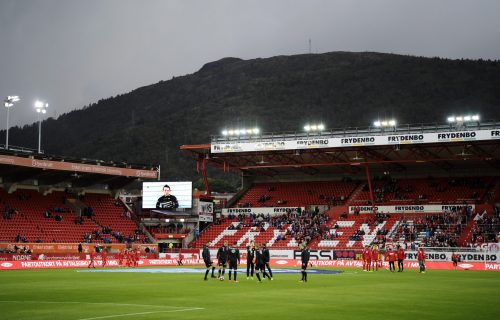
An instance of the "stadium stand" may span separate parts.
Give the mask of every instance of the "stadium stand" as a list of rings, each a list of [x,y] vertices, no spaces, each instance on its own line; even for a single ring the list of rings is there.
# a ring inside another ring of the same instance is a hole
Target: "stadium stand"
[[[220,246],[225,239],[231,243],[235,241],[243,248],[252,238],[257,242],[265,242],[271,248],[296,248],[301,241],[306,240],[313,248],[360,249],[366,245],[376,244],[383,245],[388,239],[398,242],[424,244],[429,247],[436,246],[444,247],[475,244],[483,240],[482,231],[488,231],[490,236],[499,232],[495,228],[499,221],[493,215],[493,207],[486,205],[476,205],[477,210],[484,210],[491,213],[480,220],[486,223],[478,223],[474,211],[464,208],[460,212],[448,211],[431,213],[407,215],[382,212],[375,214],[347,214],[347,206],[341,204],[357,206],[368,202],[369,195],[362,182],[350,181],[339,181],[335,182],[308,182],[258,183],[250,187],[237,203],[238,207],[312,207],[319,205],[331,204],[325,198],[335,199],[337,206],[321,215],[322,219],[315,224],[305,220],[310,229],[304,237],[304,232],[294,233],[294,220],[301,220],[300,215],[294,216],[289,213],[276,217],[260,216],[260,223],[255,223],[257,217],[240,215],[226,217],[204,230],[198,239],[191,243],[190,247],[200,247],[208,241],[211,247]],[[449,203],[483,203],[489,198],[496,197],[496,179],[486,177],[466,178],[440,178],[404,179],[396,180],[389,177],[374,180],[372,186],[383,204],[396,204]],[[305,216],[310,214],[306,209]],[[280,224],[273,223],[281,220]]]
[[[393,179],[388,176],[372,181],[372,186],[374,193],[376,203],[397,203],[401,204],[416,203],[444,203],[460,201],[470,203],[479,203],[485,200],[488,192],[492,187],[494,183],[494,179],[485,177],[471,178],[437,178],[415,179]],[[361,191],[356,197],[352,199],[352,204],[366,203],[370,198],[368,187],[365,182]]]
[[[124,208],[121,202],[117,202],[110,195],[87,194],[83,200],[85,205],[92,208],[93,214],[90,218],[85,216],[79,217],[64,201],[70,196],[63,192],[53,192],[44,196],[36,190],[20,189],[10,194],[0,188],[0,203],[4,210],[2,219],[0,219],[0,240],[4,242],[40,242],[49,242],[68,243],[83,242],[88,235],[93,235],[91,241],[96,242],[106,242],[115,243],[129,239],[133,241],[142,241],[144,236],[136,232],[137,226],[135,222],[123,215]],[[112,235],[117,233],[123,236],[122,240]],[[96,240],[95,233],[99,234]]]
[[[349,198],[359,183],[348,181],[323,181],[321,182],[295,182],[273,183],[259,183],[252,186],[238,202],[238,207],[295,207],[313,205],[322,205],[343,204],[347,198]]]

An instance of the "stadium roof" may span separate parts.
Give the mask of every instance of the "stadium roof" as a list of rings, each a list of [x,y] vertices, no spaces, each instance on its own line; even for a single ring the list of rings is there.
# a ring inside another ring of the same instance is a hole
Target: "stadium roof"
[[[89,187],[95,185],[106,185],[111,189],[116,189],[121,188],[139,179],[156,179],[158,175],[158,168],[149,166],[135,165],[124,163],[106,162],[99,160],[81,159],[40,154],[26,150],[0,150],[0,177],[2,183],[17,183],[30,180],[36,180],[39,185],[53,185],[70,182],[73,187]]]
[[[476,174],[485,172],[500,176],[500,125],[495,122],[451,129],[450,125],[434,126],[409,126],[384,130],[371,128],[364,130],[342,130],[325,132],[313,135],[309,133],[275,135],[264,135],[257,137],[212,137],[212,144],[184,145],[179,148],[196,156],[198,162],[228,170],[237,170],[250,175],[267,175],[274,176],[301,173],[313,175],[320,174],[332,174],[336,175],[351,174],[364,171],[366,164],[374,171],[385,172],[417,172],[433,174],[440,172],[452,173],[467,172],[472,168],[477,169]],[[443,141],[438,140],[427,143],[425,139],[415,142],[403,138],[415,136],[422,137],[445,132],[461,132],[468,136],[483,133],[492,137],[497,133],[498,137],[484,139],[454,138]],[[389,137],[400,137],[401,141],[392,144],[384,143],[377,145],[373,143],[354,143],[343,146],[332,146],[334,139],[359,138],[372,141],[366,137],[373,137],[373,141]],[[324,145],[316,143],[311,147],[304,143],[299,147],[287,148],[297,142],[309,141],[325,139]]]

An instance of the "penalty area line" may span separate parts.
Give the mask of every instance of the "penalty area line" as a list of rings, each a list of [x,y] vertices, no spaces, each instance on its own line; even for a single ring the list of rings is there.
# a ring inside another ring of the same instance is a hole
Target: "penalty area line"
[[[120,314],[104,316],[95,317],[87,318],[81,318],[77,320],[92,320],[101,319],[114,318],[128,316],[145,315],[149,314],[162,313],[169,313],[180,312],[191,311],[202,310],[205,308],[187,308],[183,309],[173,310],[155,311],[143,312],[134,313]]]

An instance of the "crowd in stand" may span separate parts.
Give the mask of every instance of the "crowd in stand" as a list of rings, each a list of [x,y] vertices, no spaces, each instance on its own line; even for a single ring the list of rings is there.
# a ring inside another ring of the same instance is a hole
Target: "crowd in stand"
[[[15,209],[9,206],[5,206],[4,210],[3,219],[9,220],[12,219],[13,216],[18,213]]]
[[[500,224],[500,209],[496,206],[493,214],[489,214],[485,211],[476,215],[474,219],[474,224],[471,230],[472,236],[471,243],[467,244],[471,247],[476,247],[488,242],[499,242]]]
[[[133,234],[125,236],[119,231],[113,231],[111,226],[105,226],[100,229],[96,229],[90,233],[86,233],[83,238],[83,243],[91,243],[95,241],[102,241],[106,244],[112,243],[112,238],[116,239],[120,243],[131,243],[139,241],[143,239],[146,244],[148,241],[148,239],[144,237],[142,231],[138,229]]]
[[[419,235],[423,234],[424,235],[420,242],[427,247],[454,247],[458,246],[458,239],[467,221],[472,215],[472,211],[469,207],[465,208],[459,211],[445,211],[440,214],[428,214],[424,216],[421,215],[413,220],[413,224],[409,224],[407,220],[403,220],[401,228],[406,240],[409,241],[414,242],[418,240]]]
[[[326,224],[329,218],[325,215],[319,213],[317,209],[312,211],[296,209],[297,210],[288,210],[287,212],[280,215],[258,214],[250,214],[246,216],[241,215],[228,215],[228,220],[236,220],[241,223],[234,225],[234,224],[229,227],[236,229],[244,227],[256,227],[261,232],[263,232],[270,226],[278,230],[284,231],[284,235],[279,235],[275,240],[280,241],[289,238],[294,238],[298,243],[305,242],[307,243],[318,236],[320,238],[329,233]]]

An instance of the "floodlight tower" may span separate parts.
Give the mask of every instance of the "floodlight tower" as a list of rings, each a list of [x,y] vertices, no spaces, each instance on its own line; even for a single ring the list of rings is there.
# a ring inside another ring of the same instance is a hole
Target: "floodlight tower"
[[[46,113],[47,111],[48,105],[49,104],[38,100],[35,103],[35,109],[38,115],[39,128],[38,147],[38,153],[41,153],[41,115]]]
[[[9,148],[9,122],[10,112],[10,108],[14,106],[14,103],[20,101],[20,100],[19,96],[9,96],[4,99],[4,105],[7,109],[7,114],[6,133],[6,140],[5,149],[8,150]]]

